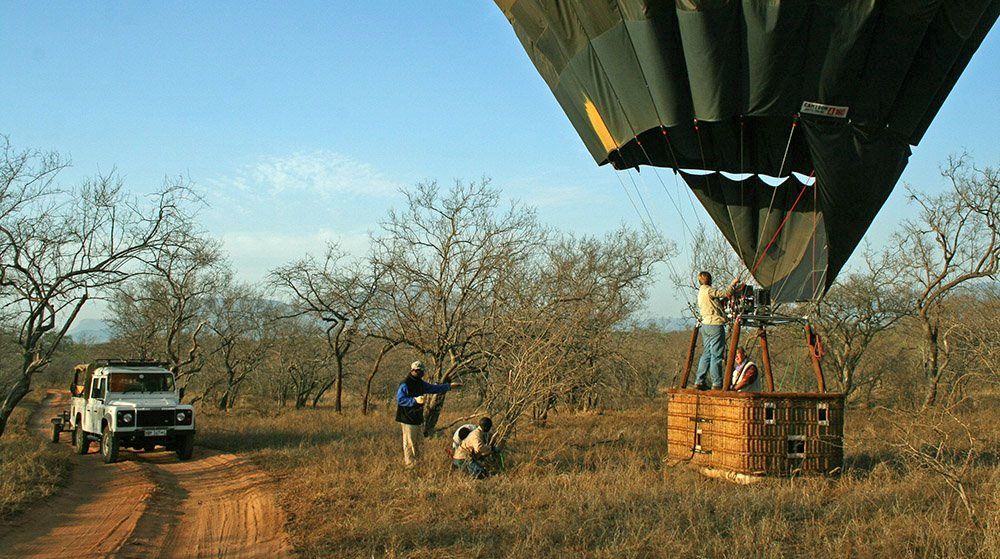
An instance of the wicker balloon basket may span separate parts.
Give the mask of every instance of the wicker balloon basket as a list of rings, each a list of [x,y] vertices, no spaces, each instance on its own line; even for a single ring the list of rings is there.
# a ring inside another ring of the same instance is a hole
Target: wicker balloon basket
[[[737,482],[753,482],[766,476],[839,475],[843,462],[844,395],[825,392],[817,340],[810,327],[805,328],[820,391],[809,393],[775,392],[764,327],[757,332],[761,336],[767,388],[761,392],[736,392],[729,389],[733,364],[731,356],[738,342],[740,330],[738,321],[732,331],[730,358],[726,363],[724,390],[697,390],[686,388],[698,333],[697,327],[693,333],[681,387],[668,390],[667,413],[667,435],[668,459],[677,462],[686,462],[702,469],[703,473]]]
[[[785,476],[801,474],[836,474],[841,470],[843,458],[843,437],[844,397],[839,394],[799,393],[736,393],[729,391],[700,391],[688,389],[671,389],[668,394],[667,433],[669,459],[687,461],[695,465],[751,476]]]

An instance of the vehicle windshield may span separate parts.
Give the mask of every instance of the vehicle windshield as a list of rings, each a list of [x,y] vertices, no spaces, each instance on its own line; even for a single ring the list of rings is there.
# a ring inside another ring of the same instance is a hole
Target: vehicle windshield
[[[168,373],[113,373],[109,375],[109,392],[126,393],[171,392],[174,390],[174,382],[172,374]]]

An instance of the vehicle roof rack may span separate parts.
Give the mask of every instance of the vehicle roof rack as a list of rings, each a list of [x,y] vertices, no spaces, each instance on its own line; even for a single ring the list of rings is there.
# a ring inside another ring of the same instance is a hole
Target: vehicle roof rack
[[[135,359],[98,359],[92,362],[92,367],[118,366],[129,367],[141,367],[145,366],[150,367],[160,367],[167,368],[169,363],[162,361],[145,360]]]

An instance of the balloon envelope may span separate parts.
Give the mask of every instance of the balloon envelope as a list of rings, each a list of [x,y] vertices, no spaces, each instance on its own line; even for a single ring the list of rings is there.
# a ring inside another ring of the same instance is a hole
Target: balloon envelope
[[[586,0],[496,0],[530,57],[596,161],[622,170],[642,165],[714,171],[681,174],[761,286],[769,287],[776,302],[821,298],[851,254],[900,177],[909,156],[1000,12],[1000,0]],[[763,176],[785,178],[777,187]]]

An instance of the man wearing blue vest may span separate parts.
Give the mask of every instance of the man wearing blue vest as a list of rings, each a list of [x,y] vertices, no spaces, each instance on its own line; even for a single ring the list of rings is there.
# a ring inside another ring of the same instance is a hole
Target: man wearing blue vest
[[[402,427],[402,434],[404,461],[405,465],[409,468],[415,465],[419,456],[423,422],[423,411],[425,400],[427,394],[441,394],[447,392],[451,389],[460,387],[461,383],[453,383],[431,384],[422,380],[426,368],[421,361],[416,361],[411,364],[411,369],[408,375],[399,385],[396,396],[397,405],[396,420]]]

